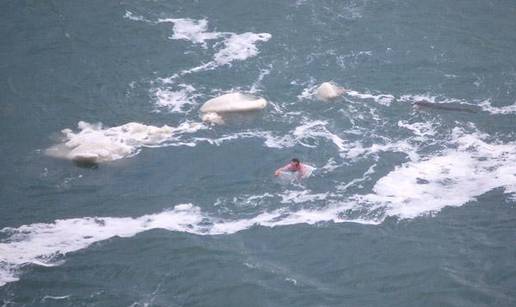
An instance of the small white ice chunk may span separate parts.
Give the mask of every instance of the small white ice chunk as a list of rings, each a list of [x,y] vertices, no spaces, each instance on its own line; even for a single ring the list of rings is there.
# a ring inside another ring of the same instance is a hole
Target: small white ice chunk
[[[347,91],[343,88],[331,82],[323,82],[317,89],[316,94],[319,99],[324,101],[328,101],[336,98],[346,92]]]

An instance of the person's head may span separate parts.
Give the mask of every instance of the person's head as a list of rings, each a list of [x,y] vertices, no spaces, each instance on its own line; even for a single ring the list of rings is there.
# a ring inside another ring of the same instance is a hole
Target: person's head
[[[291,162],[294,166],[299,167],[300,163],[300,160],[296,158],[293,158],[291,161]]]

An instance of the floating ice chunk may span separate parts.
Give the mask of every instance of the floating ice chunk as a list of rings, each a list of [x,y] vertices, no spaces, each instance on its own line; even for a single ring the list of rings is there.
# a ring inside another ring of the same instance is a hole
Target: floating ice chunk
[[[263,98],[236,92],[223,95],[209,100],[201,107],[200,111],[203,113],[219,113],[238,112],[242,112],[259,110],[264,109],[267,105],[267,101]]]
[[[317,89],[316,94],[319,99],[324,101],[328,101],[336,98],[345,93],[346,91],[345,89],[331,82],[323,82]]]
[[[204,126],[199,123],[184,123],[175,128],[165,125],[161,127],[152,126],[134,122],[129,123],[119,126],[104,129],[101,124],[92,124],[82,121],[78,123],[79,132],[74,132],[70,129],[66,129],[62,130],[63,136],[63,142],[47,149],[46,154],[59,158],[69,159],[79,163],[93,164],[111,161],[135,155],[141,147],[148,146],[155,146],[170,140],[175,136],[182,133],[192,133],[197,131]]]

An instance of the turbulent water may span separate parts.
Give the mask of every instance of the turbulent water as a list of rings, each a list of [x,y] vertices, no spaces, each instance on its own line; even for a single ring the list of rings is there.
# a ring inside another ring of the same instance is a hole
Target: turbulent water
[[[516,306],[516,2],[510,1],[412,1],[408,0],[290,1],[33,1],[7,0],[0,3],[0,164],[0,305],[5,306]],[[236,91],[267,98],[268,105],[263,111],[231,117],[223,126],[202,123],[199,109],[206,100]],[[273,177],[274,170],[295,157],[316,168],[310,177],[297,181]],[[330,102],[317,99],[317,87],[328,80],[348,91]],[[87,153],[96,155],[98,165],[72,162]]]

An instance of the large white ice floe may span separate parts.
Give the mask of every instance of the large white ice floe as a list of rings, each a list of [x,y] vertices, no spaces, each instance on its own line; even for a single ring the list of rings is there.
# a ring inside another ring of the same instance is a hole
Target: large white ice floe
[[[211,99],[204,103],[200,110],[203,113],[201,117],[203,121],[215,124],[223,124],[224,120],[222,114],[227,113],[257,111],[263,109],[267,106],[267,101],[263,98],[238,92],[226,94],[221,96]]]

